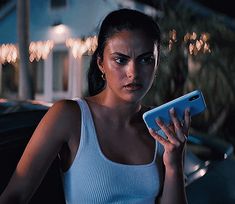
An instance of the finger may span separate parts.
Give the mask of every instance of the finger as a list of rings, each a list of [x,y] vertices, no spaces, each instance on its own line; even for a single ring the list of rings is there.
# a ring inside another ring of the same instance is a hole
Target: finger
[[[158,125],[162,130],[168,138],[169,141],[174,144],[178,144],[179,142],[177,138],[176,137],[175,135],[174,137],[174,132],[173,132],[165,125],[163,121],[162,121],[158,118],[157,117],[156,122]]]
[[[184,133],[187,137],[189,133],[189,130],[191,123],[190,109],[188,107],[186,110],[185,108],[184,119],[184,126],[183,124]]]
[[[156,140],[161,143],[164,147],[168,145],[169,141],[153,130],[153,129],[150,128],[148,129],[151,136]]]
[[[168,127],[169,128],[171,132],[175,132],[174,127],[174,123],[173,125],[172,121]]]
[[[180,121],[178,120],[176,112],[174,108],[171,108],[169,112],[170,112],[170,116],[172,121],[173,122],[176,135],[182,143],[183,142],[185,141],[185,137],[183,132],[183,128]]]

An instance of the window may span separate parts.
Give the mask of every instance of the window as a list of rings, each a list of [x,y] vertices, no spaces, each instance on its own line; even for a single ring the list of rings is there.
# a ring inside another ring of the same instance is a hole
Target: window
[[[32,62],[32,71],[33,83],[35,91],[35,93],[43,94],[41,93],[43,93],[44,76],[44,65],[43,60],[38,60],[40,61],[36,61]]]
[[[60,92],[64,92],[68,91],[68,76],[69,72],[68,55],[68,51],[64,50],[53,51],[53,91]]]
[[[50,3],[51,1],[50,5],[51,3],[50,7],[51,5],[51,9],[58,9],[66,7],[67,3],[67,1],[65,0],[51,0]]]
[[[11,98],[17,95],[18,93],[19,80],[18,82],[19,72],[18,74],[19,69],[17,68],[17,64],[11,64],[7,63],[3,65],[2,66],[2,71],[1,88],[2,94],[1,92],[2,97],[9,98]]]

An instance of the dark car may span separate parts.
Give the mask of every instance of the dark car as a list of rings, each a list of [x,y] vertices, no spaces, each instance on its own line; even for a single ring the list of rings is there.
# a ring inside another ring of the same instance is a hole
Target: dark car
[[[186,190],[187,196],[190,204],[230,204],[235,203],[235,178],[234,174],[235,166],[235,161],[233,158],[233,146],[230,144],[220,139],[210,139],[205,137],[194,135],[190,135],[188,139],[188,144],[186,149],[184,174],[185,172]],[[0,172],[0,193],[3,191],[9,180],[24,149],[37,125],[45,114],[51,105],[46,103],[31,101],[20,102],[2,101],[0,104],[0,110],[2,110],[0,114],[0,161],[1,165]],[[31,203],[65,203],[64,198],[62,183],[60,175],[59,162],[57,157],[49,169],[47,174],[37,191],[30,202]]]
[[[47,110],[51,105],[52,107],[52,103],[44,102],[45,101],[33,100],[13,100],[1,99],[0,97],[0,115],[3,114],[14,112],[19,112],[33,110]]]
[[[0,161],[1,165],[0,172],[0,195],[8,183],[8,182],[28,142],[36,127],[51,105],[50,103],[46,103],[37,101],[15,101],[1,100],[0,105]],[[59,165],[59,160],[57,157],[53,162],[46,175],[30,202],[31,204],[54,203],[63,204],[65,203]]]
[[[188,141],[188,150],[186,156],[185,168],[186,178],[190,178],[190,181],[186,182],[186,191],[189,203],[190,204],[235,204],[235,173],[234,175],[235,168],[234,149],[232,145],[220,139],[216,138],[207,138],[199,136],[195,136],[190,135]]]

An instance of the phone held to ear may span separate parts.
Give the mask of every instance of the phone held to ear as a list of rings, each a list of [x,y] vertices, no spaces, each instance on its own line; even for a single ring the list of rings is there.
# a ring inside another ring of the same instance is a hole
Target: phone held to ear
[[[159,118],[167,125],[169,125],[171,121],[171,119],[169,111],[171,108],[175,108],[176,114],[178,118],[181,122],[184,120],[184,112],[186,108],[190,108],[190,115],[191,117],[198,114],[202,112],[206,109],[206,104],[202,93],[200,90],[196,90],[192,92],[191,92],[173,100],[155,108],[144,113],[143,116],[144,121],[148,128],[150,128],[155,131],[161,130],[160,129],[156,122],[156,119]]]

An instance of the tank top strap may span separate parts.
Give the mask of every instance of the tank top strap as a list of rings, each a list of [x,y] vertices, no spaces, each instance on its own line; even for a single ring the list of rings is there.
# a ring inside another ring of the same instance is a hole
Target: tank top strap
[[[98,149],[99,151],[99,147],[97,147],[97,139],[95,127],[92,115],[89,107],[85,99],[77,98],[75,99],[80,107],[81,110],[82,120],[81,124],[83,128],[83,131],[81,135],[81,141],[85,143],[85,145],[93,145],[93,150]]]
[[[84,99],[78,98],[77,98],[73,100],[77,101],[78,105],[80,106],[82,118],[82,123],[87,129],[87,127],[89,128],[93,128],[93,126],[94,126],[92,117],[89,107],[87,103]]]
[[[89,115],[90,111],[88,106],[87,105],[87,104],[84,99],[78,98],[76,98],[72,100],[75,100],[77,102],[81,110],[82,119],[84,119],[84,121],[81,121],[85,124],[87,124],[83,122],[85,121],[89,121],[90,119]]]

